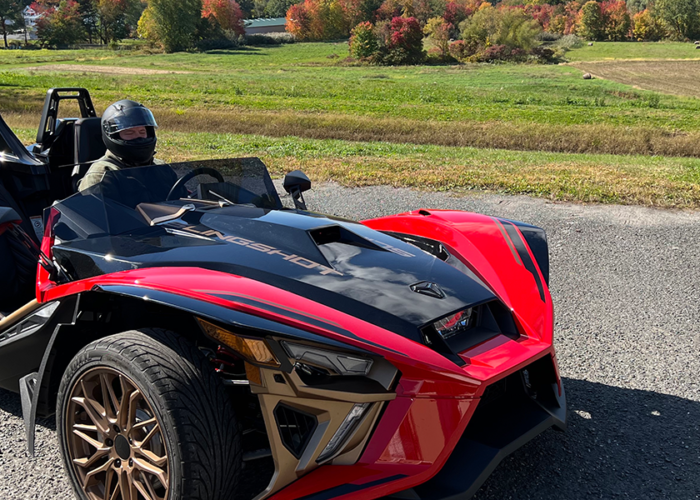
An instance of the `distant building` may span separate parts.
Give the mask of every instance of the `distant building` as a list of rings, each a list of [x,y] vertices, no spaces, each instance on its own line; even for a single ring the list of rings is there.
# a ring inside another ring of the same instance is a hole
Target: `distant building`
[[[23,10],[23,14],[25,22],[25,26],[30,29],[35,28],[37,19],[42,16],[29,6],[28,6]]]
[[[286,31],[285,28],[286,20],[283,16],[282,18],[261,18],[244,20],[245,31],[247,35],[271,33],[282,33]]]

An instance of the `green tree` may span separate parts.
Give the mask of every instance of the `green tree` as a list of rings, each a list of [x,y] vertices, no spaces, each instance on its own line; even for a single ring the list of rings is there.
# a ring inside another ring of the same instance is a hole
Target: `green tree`
[[[605,34],[605,24],[602,11],[601,6],[598,2],[592,0],[583,5],[580,12],[580,19],[577,32],[581,37],[590,40],[602,40]]]
[[[700,35],[700,2],[697,0],[658,0],[655,6],[655,12],[667,25],[672,36],[677,39],[681,39],[692,38]]]
[[[150,0],[149,6],[152,10],[153,21],[158,39],[167,53],[186,49],[193,45],[196,32],[201,18],[202,4],[201,0]]]
[[[5,48],[8,47],[7,37],[8,33],[8,26],[13,26],[15,27],[24,26],[24,19],[22,13],[24,6],[19,0],[0,0],[0,21],[2,28],[2,32]]]
[[[293,0],[269,0],[266,6],[266,15],[270,17],[275,18],[285,17],[286,13],[291,6],[297,1]]]
[[[519,9],[506,10],[501,13],[499,26],[495,39],[495,44],[504,45],[510,48],[517,48],[525,50],[530,50],[538,44],[536,38],[538,34],[542,32],[540,24],[524,11]]]
[[[84,29],[88,37],[88,42],[92,45],[94,37],[98,36],[98,28],[97,24],[98,20],[98,14],[94,0],[77,0],[79,7],[79,11],[82,21]]]

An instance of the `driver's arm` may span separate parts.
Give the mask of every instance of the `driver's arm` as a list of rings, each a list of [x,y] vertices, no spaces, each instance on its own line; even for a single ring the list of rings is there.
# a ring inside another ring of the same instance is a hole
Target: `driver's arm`
[[[79,183],[78,187],[78,191],[83,191],[101,182],[106,172],[111,171],[119,170],[119,168],[109,162],[102,161],[98,161],[91,166],[88,171]]]

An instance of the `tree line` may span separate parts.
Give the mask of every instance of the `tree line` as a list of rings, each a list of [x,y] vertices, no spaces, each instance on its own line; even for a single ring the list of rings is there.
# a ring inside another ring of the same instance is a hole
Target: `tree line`
[[[347,37],[356,26],[362,23],[370,23],[375,26],[393,22],[395,17],[416,18],[421,28],[425,28],[431,19],[441,18],[450,26],[451,34],[459,37],[459,24],[479,14],[479,24],[498,24],[508,11],[521,11],[516,17],[527,16],[538,23],[543,32],[564,35],[575,34],[587,40],[607,40],[616,41],[633,40],[644,41],[665,39],[682,40],[700,38],[700,0],[628,0],[602,0],[545,1],[541,0],[504,0],[500,2],[489,2],[482,0],[305,0],[290,7],[287,13],[287,30],[294,33],[298,40],[327,40]]]

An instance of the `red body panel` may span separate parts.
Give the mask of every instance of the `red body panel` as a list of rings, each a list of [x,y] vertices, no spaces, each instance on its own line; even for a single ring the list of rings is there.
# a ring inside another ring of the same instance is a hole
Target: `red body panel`
[[[337,497],[344,499],[370,499],[400,491],[423,483],[439,471],[458,442],[478,404],[478,399],[487,385],[548,354],[554,356],[552,344],[552,305],[549,293],[545,288],[545,302],[540,299],[534,278],[514,256],[499,221],[486,216],[461,212],[433,211],[431,216],[415,212],[363,222],[373,229],[413,234],[440,241],[478,275],[506,305],[512,309],[522,336],[516,341],[503,336],[496,337],[460,354],[467,366],[459,367],[428,347],[311,300],[257,281],[224,273],[196,268],[149,268],[111,274],[58,286],[48,281],[46,272],[40,268],[36,296],[41,303],[65,296],[88,291],[99,285],[129,285],[183,295],[280,322],[380,354],[397,367],[402,375],[397,391],[397,398],[389,403],[358,464],[341,466],[326,465],[301,478],[271,497],[277,500],[295,499],[345,484],[377,484]],[[236,293],[308,316],[318,316],[356,334],[360,341],[321,327],[254,307],[235,300]],[[226,292],[231,299],[216,298],[215,292]],[[384,483],[380,479],[395,478]],[[386,350],[372,344],[387,346]]]

